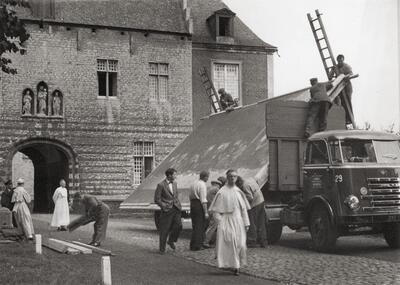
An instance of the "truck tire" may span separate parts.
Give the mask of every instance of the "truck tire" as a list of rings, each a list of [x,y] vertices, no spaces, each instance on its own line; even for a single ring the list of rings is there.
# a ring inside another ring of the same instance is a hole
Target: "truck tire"
[[[335,246],[337,238],[337,231],[336,226],[332,223],[329,215],[327,210],[321,205],[316,205],[318,206],[313,207],[310,217],[309,222],[309,230],[311,234],[313,245],[315,249],[320,252],[329,252],[333,250]]]
[[[383,232],[384,237],[389,247],[396,249],[400,248],[400,223],[391,223],[384,225]]]
[[[277,243],[280,239],[282,232],[282,223],[279,221],[266,221],[266,227],[267,243],[269,244],[273,244]]]
[[[159,230],[160,217],[161,211],[157,210],[159,211],[155,211],[154,214],[154,219],[155,225],[157,230]]]

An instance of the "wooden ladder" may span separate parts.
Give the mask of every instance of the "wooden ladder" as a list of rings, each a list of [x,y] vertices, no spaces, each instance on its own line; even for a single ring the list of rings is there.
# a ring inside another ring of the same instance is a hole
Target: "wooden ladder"
[[[319,53],[323,63],[326,74],[329,80],[338,75],[335,72],[336,61],[331,48],[321,17],[322,15],[319,10],[315,10],[316,18],[312,18],[311,14],[309,12],[307,15],[314,37],[316,43],[318,48]],[[348,100],[347,96],[340,96],[341,100],[344,100],[344,107],[349,115],[354,129],[356,126],[353,113]],[[342,93],[346,92],[343,88]]]
[[[210,79],[208,75],[207,71],[205,67],[204,67],[199,70],[199,74],[201,78],[202,83],[205,89],[207,95],[209,99],[214,112],[217,113],[221,111],[221,107],[218,96],[213,83]]]

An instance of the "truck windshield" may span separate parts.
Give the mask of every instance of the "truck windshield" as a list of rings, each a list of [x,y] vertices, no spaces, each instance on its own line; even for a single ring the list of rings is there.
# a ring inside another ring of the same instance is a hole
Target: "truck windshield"
[[[341,145],[343,157],[343,163],[360,163],[364,162],[375,163],[377,162],[376,154],[375,153],[374,144],[372,140],[341,140]]]
[[[366,140],[344,140],[340,142],[341,147],[343,156],[343,163],[382,163],[384,164],[393,163],[397,164],[400,163],[400,141],[388,141]]]
[[[378,164],[379,163],[391,163],[400,164],[400,141],[373,141],[373,145],[375,149]]]

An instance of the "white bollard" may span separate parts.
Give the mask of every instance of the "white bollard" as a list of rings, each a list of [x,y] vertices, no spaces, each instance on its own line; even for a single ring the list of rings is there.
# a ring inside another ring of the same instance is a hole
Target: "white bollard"
[[[36,253],[38,254],[42,254],[42,238],[40,234],[36,234],[35,237]]]
[[[110,257],[108,256],[103,256],[102,259],[102,284],[105,285],[110,285],[112,284],[111,273],[111,268]]]

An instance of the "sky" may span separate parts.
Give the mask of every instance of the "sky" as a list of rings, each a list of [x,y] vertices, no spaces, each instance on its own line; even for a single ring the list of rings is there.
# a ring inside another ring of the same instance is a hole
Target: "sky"
[[[278,47],[278,52],[274,57],[274,96],[280,95],[303,88],[309,85],[309,78],[318,77],[321,82],[327,80],[315,41],[313,37],[307,17],[307,13],[314,15],[317,8],[322,14],[322,18],[334,55],[345,54],[345,62],[351,65],[354,73],[360,76],[353,80],[353,105],[356,124],[362,128],[368,121],[374,130],[386,130],[394,123],[394,131],[399,131],[400,112],[399,67],[400,60],[399,17],[400,9],[396,0],[241,0],[224,0],[225,4],[249,27],[265,42]]]

